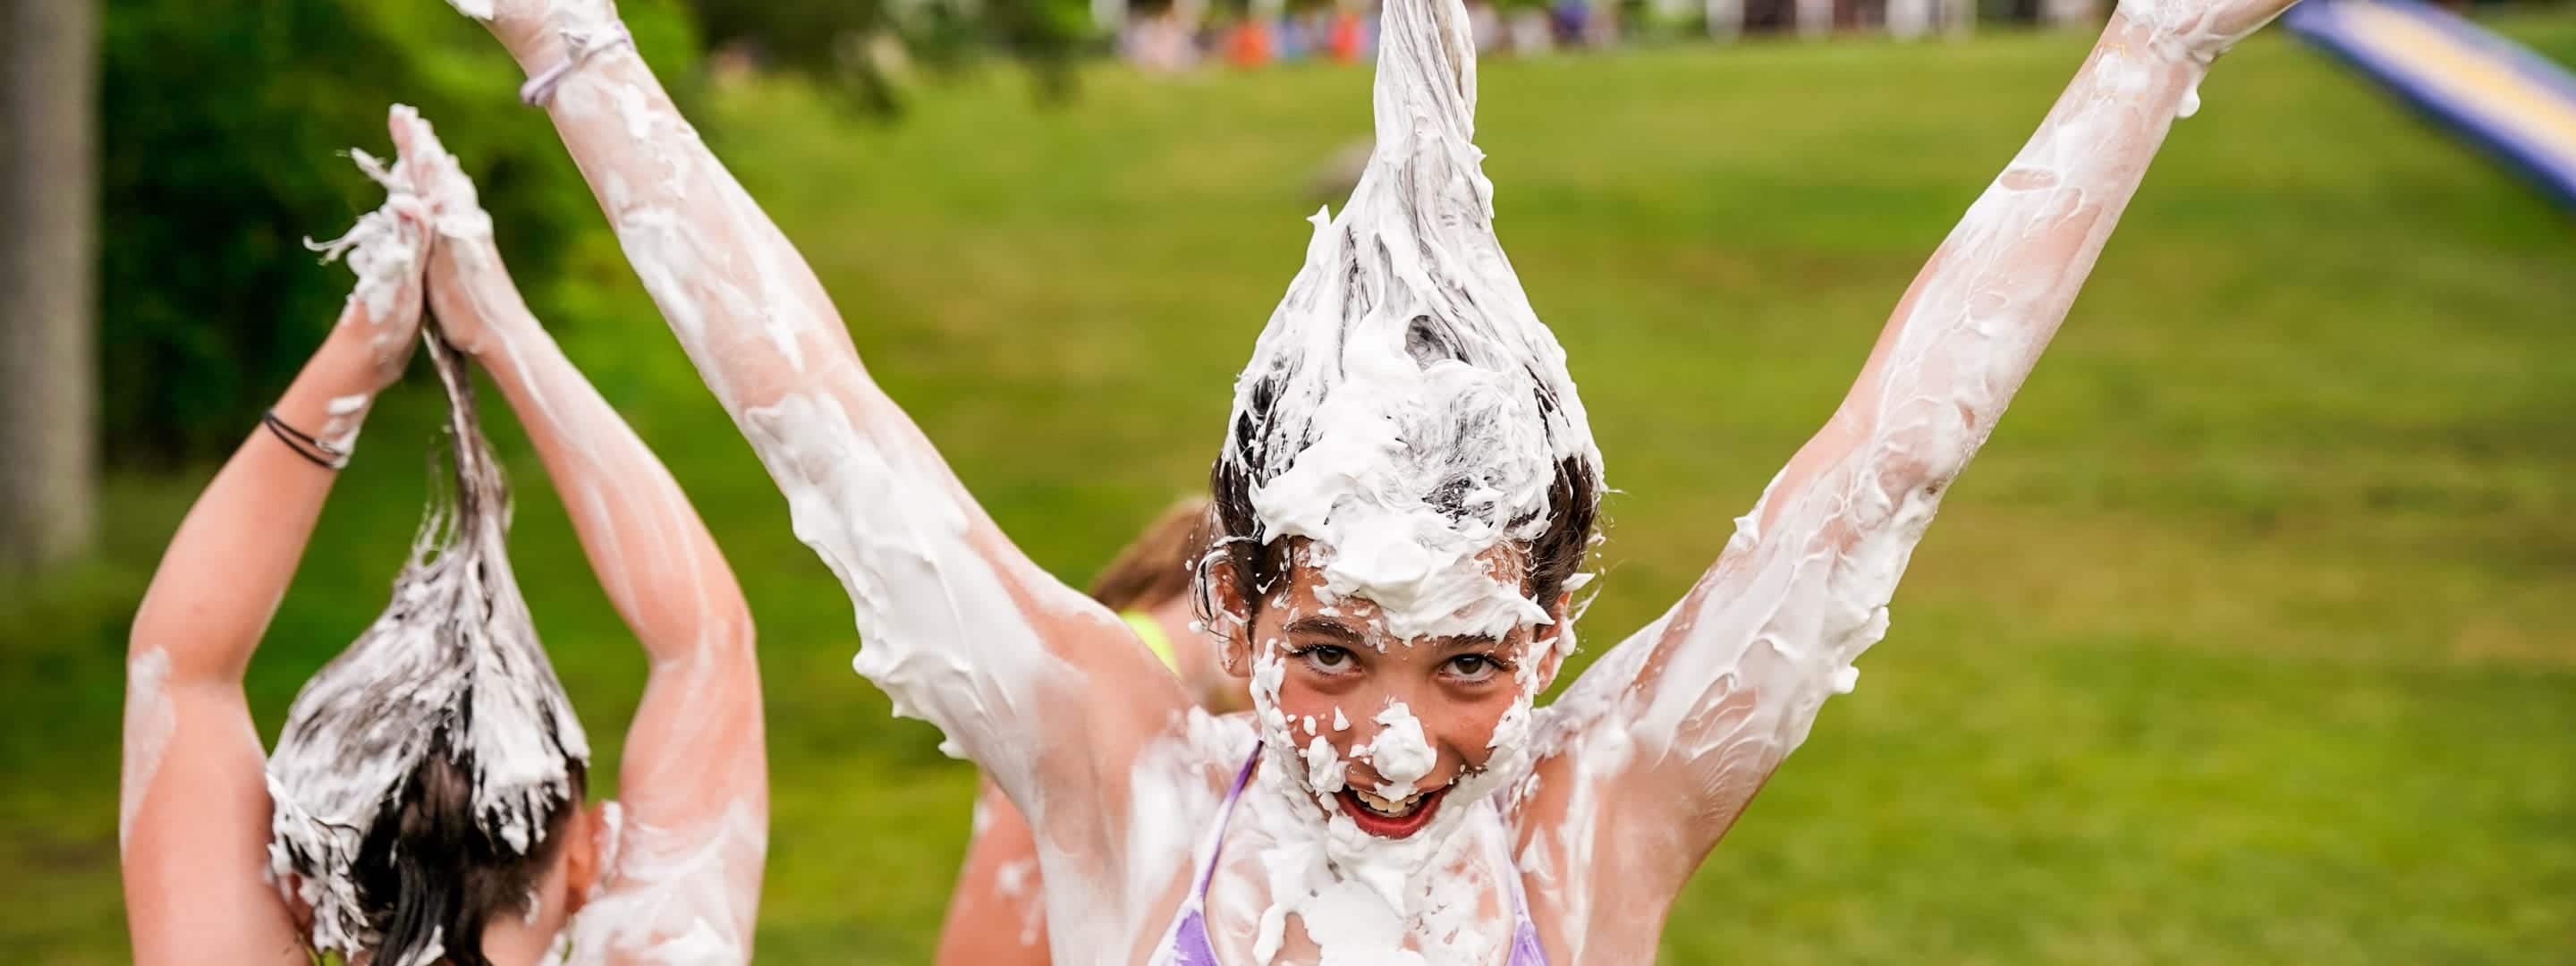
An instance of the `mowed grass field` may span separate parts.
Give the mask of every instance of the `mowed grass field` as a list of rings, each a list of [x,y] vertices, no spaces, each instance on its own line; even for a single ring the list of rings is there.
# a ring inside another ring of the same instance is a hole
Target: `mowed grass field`
[[[2576,219],[2284,35],[2264,35],[2223,61],[2156,165],[2066,327],[1914,558],[1889,635],[1674,908],[1663,942],[1668,963],[2552,963],[2576,955]],[[1068,581],[1083,582],[1148,516],[1204,478],[1237,366],[1301,258],[1316,172],[1368,126],[1364,70],[1304,67],[1165,82],[1100,69],[1069,109],[1038,108],[1010,74],[928,94],[900,127],[851,122],[796,87],[764,84],[705,97],[710,139],[814,262],[878,376],[1021,545]],[[1909,277],[2029,131],[2083,55],[2083,37],[1993,36],[1962,44],[1756,44],[1485,65],[1481,125],[1505,240],[1533,300],[1568,348],[1614,483],[1602,594],[1584,622],[1588,659],[1672,602],[1715,553],[1771,473],[1830,412]],[[666,459],[710,522],[748,591],[760,624],[776,807],[758,957],[764,964],[925,962],[966,837],[972,774],[853,673],[850,608],[602,235],[557,279],[523,279],[562,324],[566,347]],[[0,605],[0,957],[14,964],[124,961],[114,830],[123,630],[164,541],[212,466],[174,475],[111,477],[102,557]],[[418,372],[368,429],[246,684],[266,736],[303,680],[380,609],[421,503],[436,391]],[[610,773],[644,671],[515,427],[498,417],[520,495],[513,553],[537,620]],[[2576,18],[2509,25],[2561,61],[2576,60]]]

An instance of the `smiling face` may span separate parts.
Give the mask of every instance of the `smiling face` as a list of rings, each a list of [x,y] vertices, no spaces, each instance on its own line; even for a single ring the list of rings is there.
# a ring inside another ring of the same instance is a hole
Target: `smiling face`
[[[1406,838],[1431,823],[1451,789],[1481,774],[1518,740],[1511,723],[1526,719],[1530,700],[1552,680],[1561,658],[1562,596],[1545,623],[1524,623],[1501,635],[1394,636],[1377,604],[1359,595],[1328,599],[1323,572],[1307,562],[1303,540],[1291,541],[1286,578],[1242,621],[1227,621],[1226,663],[1230,669],[1254,677],[1254,699],[1267,739],[1301,751],[1306,768],[1300,785],[1326,813],[1346,813],[1361,830],[1385,838]],[[1520,555],[1499,547],[1481,556],[1497,579],[1519,582]]]

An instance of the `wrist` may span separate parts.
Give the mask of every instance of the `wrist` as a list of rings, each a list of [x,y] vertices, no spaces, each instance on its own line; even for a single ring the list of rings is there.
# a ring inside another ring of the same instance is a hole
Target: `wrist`
[[[353,445],[358,427],[387,381],[372,339],[354,326],[342,325],[334,330],[272,407],[273,412],[290,426],[325,442],[344,453]]]
[[[2197,110],[2196,88],[2207,75],[2211,61],[2225,48],[2205,48],[2192,38],[2199,34],[2177,32],[2147,20],[2124,4],[2110,22],[2097,46],[2093,68],[2096,87],[2119,96],[2171,110],[2176,117],[2187,117]]]
[[[530,79],[536,77],[623,35],[623,25],[612,4],[603,1],[568,5],[585,9],[566,9],[566,5],[542,4],[540,12],[496,16],[485,24]]]
[[[2193,81],[2204,75],[2212,62],[2242,38],[2242,33],[2232,34],[2218,26],[2207,12],[2173,0],[2120,0],[2104,37],[2105,43],[2124,50],[2134,50],[2158,65],[2184,70]]]
[[[379,374],[379,338],[390,338],[366,331],[365,325],[342,324],[333,328],[287,389],[289,394],[337,396],[356,394],[374,395],[384,383]]]
[[[344,459],[352,452],[364,420],[372,406],[375,391],[363,385],[335,385],[333,380],[300,378],[269,409],[269,415],[292,432],[319,444],[320,455],[327,459]]]

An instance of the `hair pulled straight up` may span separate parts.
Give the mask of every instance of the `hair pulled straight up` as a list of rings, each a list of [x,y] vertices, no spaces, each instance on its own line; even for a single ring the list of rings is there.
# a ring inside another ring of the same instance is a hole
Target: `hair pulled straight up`
[[[1238,598],[1255,606],[1287,570],[1286,542],[1295,536],[1310,539],[1327,591],[1371,596],[1399,635],[1432,630],[1485,632],[1544,619],[1576,577],[1591,544],[1603,485],[1602,463],[1560,344],[1534,312],[1493,230],[1493,190],[1473,141],[1477,89],[1472,32],[1461,0],[1386,0],[1375,81],[1373,154],[1341,213],[1318,212],[1305,260],[1239,376],[1224,442],[1209,477],[1221,555]],[[1508,547],[1521,567],[1517,588],[1499,585],[1485,551]]]
[[[448,461],[386,611],[361,637],[306,684],[294,704],[267,773],[273,802],[271,872],[294,887],[313,912],[311,947],[354,960],[364,953],[378,966],[421,966],[443,960],[463,966],[485,966],[481,934],[495,916],[527,913],[537,883],[561,848],[561,828],[583,800],[589,751],[584,734],[538,640],[503,547],[509,512],[506,487],[477,417],[468,360],[430,331],[423,338],[449,402]]]

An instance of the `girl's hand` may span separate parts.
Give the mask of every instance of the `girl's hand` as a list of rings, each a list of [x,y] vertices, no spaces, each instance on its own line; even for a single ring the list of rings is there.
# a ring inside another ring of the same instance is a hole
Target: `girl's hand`
[[[361,265],[365,252],[350,257],[362,275],[328,341],[349,345],[366,360],[366,388],[371,396],[399,381],[416,347],[423,318],[426,254],[431,241],[425,214],[417,205],[396,202],[377,213],[386,216],[397,241],[386,248],[401,247],[398,259],[393,253],[379,254],[397,264],[380,266]]]
[[[431,125],[408,108],[398,108],[390,122],[399,158],[392,176],[421,202],[433,240],[425,256],[426,293],[435,332],[456,349],[477,357],[495,342],[492,327],[511,325],[527,316],[517,290],[503,269],[492,239],[492,221],[480,206],[477,191],[455,157],[444,149]]]

